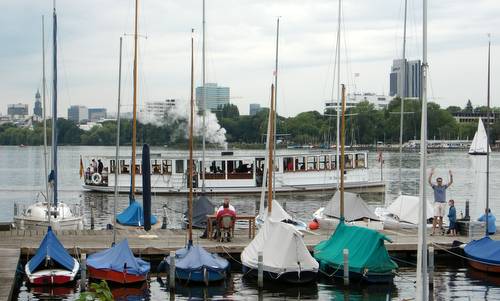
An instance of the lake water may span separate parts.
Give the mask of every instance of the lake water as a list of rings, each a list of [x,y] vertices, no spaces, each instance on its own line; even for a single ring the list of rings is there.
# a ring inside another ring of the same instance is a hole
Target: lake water
[[[212,299],[251,300],[257,299],[292,300],[399,300],[413,298],[414,292],[415,269],[410,266],[402,269],[393,286],[387,287],[375,286],[363,287],[353,286],[346,289],[334,283],[324,281],[304,287],[283,287],[279,286],[268,288],[259,296],[256,284],[242,277],[241,273],[233,273],[232,277],[223,285],[206,289],[178,287],[175,297],[179,299]],[[12,221],[14,203],[28,204],[41,195],[47,177],[43,172],[42,147],[30,147],[0,146],[0,221]],[[83,204],[86,214],[86,224],[89,225],[90,208],[95,207],[96,228],[104,228],[111,220],[113,209],[113,195],[82,191],[79,173],[79,156],[114,155],[114,147],[60,147],[59,158],[59,175],[60,199],[66,202]],[[471,272],[462,261],[450,260],[454,264],[438,263],[435,280],[436,286],[434,293],[436,300],[447,300],[452,298],[460,300],[500,300],[500,282],[498,278]],[[441,176],[447,181],[449,169],[454,173],[454,183],[448,190],[448,198],[455,199],[458,214],[464,210],[466,200],[473,202],[474,180],[471,158],[464,152],[437,152],[428,155],[428,168],[435,167],[437,176]],[[278,201],[286,202],[287,211],[306,221],[310,219],[313,212],[331,198],[332,192],[317,192],[305,194],[284,194],[277,197]],[[386,184],[386,196],[379,194],[363,194],[370,206],[378,206],[391,202],[399,192],[398,153],[384,153],[383,177]],[[179,228],[182,214],[186,207],[186,197],[153,195],[153,212],[160,215],[162,205],[168,206],[169,227]],[[406,194],[418,194],[419,160],[419,153],[405,153],[403,158],[401,190]],[[493,212],[500,212],[500,195],[497,191],[500,183],[499,171],[500,156],[497,152],[491,155],[490,206]],[[148,287],[135,289],[130,293],[141,295],[137,298],[131,298],[127,300],[162,300],[173,297],[153,276]],[[254,213],[258,196],[235,196],[230,199],[240,213]],[[41,300],[50,299],[22,285],[18,300]],[[376,153],[372,151],[369,155],[370,178],[380,180],[380,167],[376,160]],[[66,300],[75,300],[79,295],[76,287],[70,288],[66,295],[55,299]],[[127,195],[121,195],[118,201],[118,212],[129,204]],[[214,196],[213,201],[217,203],[222,201],[223,196]],[[153,148],[152,152],[167,150],[163,148]],[[432,198],[432,190],[427,189],[428,197]],[[122,149],[122,154],[126,155],[130,150]]]

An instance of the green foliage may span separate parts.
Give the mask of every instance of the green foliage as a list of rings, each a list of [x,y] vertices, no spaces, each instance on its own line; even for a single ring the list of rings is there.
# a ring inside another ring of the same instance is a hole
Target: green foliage
[[[114,299],[110,289],[106,281],[104,280],[103,280],[99,283],[91,283],[90,287],[90,291],[86,292],[80,294],[79,300],[82,301],[96,300],[103,301],[113,301]]]

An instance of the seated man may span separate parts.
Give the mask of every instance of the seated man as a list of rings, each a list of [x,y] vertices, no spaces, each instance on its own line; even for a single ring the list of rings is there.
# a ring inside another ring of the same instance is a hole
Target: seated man
[[[225,197],[227,198],[224,198],[224,202],[217,210],[215,214],[216,214],[217,218],[219,213],[225,209],[225,208],[223,207],[227,205],[229,210],[231,210],[234,214],[235,217],[236,215],[236,211],[234,207],[229,203],[229,198]],[[219,232],[217,228],[218,228],[218,221],[217,223],[218,218],[215,219],[217,220],[212,221],[212,226],[215,226],[216,228],[216,233],[214,237],[215,238],[217,237]],[[204,233],[199,237],[201,238],[207,238],[208,234],[207,232],[207,228],[206,227]]]
[[[230,240],[230,231],[233,226],[234,228],[234,221],[236,217],[236,214],[234,210],[231,210],[229,206],[230,206],[228,202],[224,202],[223,207],[222,205],[223,210],[218,210],[216,218],[217,222],[217,236],[221,236],[221,242],[224,237],[220,235],[222,235],[221,230],[226,230],[225,233],[227,233],[227,238],[226,236],[228,243]],[[224,224],[223,218],[228,216],[232,218],[232,222],[228,225]]]
[[[496,231],[496,217],[492,214],[490,209],[488,208],[482,216],[478,218],[478,221],[486,221],[486,217],[488,220],[488,234],[490,235],[494,235]]]

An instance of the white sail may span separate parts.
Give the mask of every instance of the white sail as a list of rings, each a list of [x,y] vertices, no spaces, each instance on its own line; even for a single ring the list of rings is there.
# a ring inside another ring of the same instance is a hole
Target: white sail
[[[473,197],[470,208],[470,215],[472,220],[475,220],[482,215],[486,206],[486,193],[487,185],[486,187],[487,167],[487,159],[485,155],[481,155],[477,156],[472,156],[473,164],[473,170],[474,174],[472,175],[474,180]]]
[[[487,134],[483,123],[480,117],[478,124],[478,127],[473,139],[471,146],[469,150],[469,154],[486,154],[487,152],[487,147],[489,147]],[[491,148],[489,150],[491,153]]]
[[[248,246],[242,251],[241,258],[243,264],[248,267],[254,269],[258,269],[258,253],[263,252],[263,261],[264,271],[279,274],[287,272],[313,271],[317,273],[319,266],[318,262],[313,258],[305,245],[300,232],[295,229],[292,225],[268,218],[256,236]]]

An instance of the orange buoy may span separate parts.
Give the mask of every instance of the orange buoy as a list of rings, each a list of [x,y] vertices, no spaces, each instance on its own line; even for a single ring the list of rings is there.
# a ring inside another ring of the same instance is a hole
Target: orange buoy
[[[315,230],[319,229],[319,224],[316,220],[312,220],[309,224],[308,226],[310,230]]]

